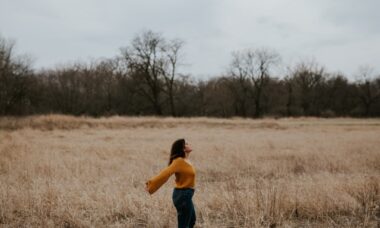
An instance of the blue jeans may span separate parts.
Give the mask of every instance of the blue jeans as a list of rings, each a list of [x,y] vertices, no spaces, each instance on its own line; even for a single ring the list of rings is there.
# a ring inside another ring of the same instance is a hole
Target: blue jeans
[[[188,188],[180,189],[174,188],[172,197],[174,205],[177,211],[178,227],[179,228],[191,228],[195,225],[196,217],[194,206],[193,201],[192,203],[192,198],[194,194],[194,189]]]

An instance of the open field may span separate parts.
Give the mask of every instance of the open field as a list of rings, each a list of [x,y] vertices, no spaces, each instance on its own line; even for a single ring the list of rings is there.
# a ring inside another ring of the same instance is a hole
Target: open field
[[[380,119],[316,119],[312,118],[247,120],[243,119],[171,118],[129,118],[117,117],[94,119],[52,115],[21,118],[0,118],[0,227],[164,227],[176,227],[176,212],[171,200],[174,176],[156,193],[150,196],[144,190],[144,182],[166,166],[172,141],[184,137],[193,147],[191,158],[197,172],[194,200],[197,214],[197,227],[380,227]]]

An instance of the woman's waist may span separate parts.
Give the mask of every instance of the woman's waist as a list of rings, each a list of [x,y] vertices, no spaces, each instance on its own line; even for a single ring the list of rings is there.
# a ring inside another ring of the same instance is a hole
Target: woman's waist
[[[195,191],[195,188],[191,187],[186,187],[182,188],[176,187],[172,190],[177,191]]]

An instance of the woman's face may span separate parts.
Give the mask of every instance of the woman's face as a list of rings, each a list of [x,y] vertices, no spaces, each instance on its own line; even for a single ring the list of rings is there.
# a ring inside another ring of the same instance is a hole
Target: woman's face
[[[191,146],[189,146],[191,145],[186,142],[185,143],[184,150],[185,153],[190,153],[192,150]]]

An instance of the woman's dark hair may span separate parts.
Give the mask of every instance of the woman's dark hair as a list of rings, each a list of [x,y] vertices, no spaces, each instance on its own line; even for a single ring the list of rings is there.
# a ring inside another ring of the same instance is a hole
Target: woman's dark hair
[[[170,165],[175,158],[180,157],[185,157],[184,146],[185,148],[185,139],[177,139],[172,145],[169,161],[168,165]]]

